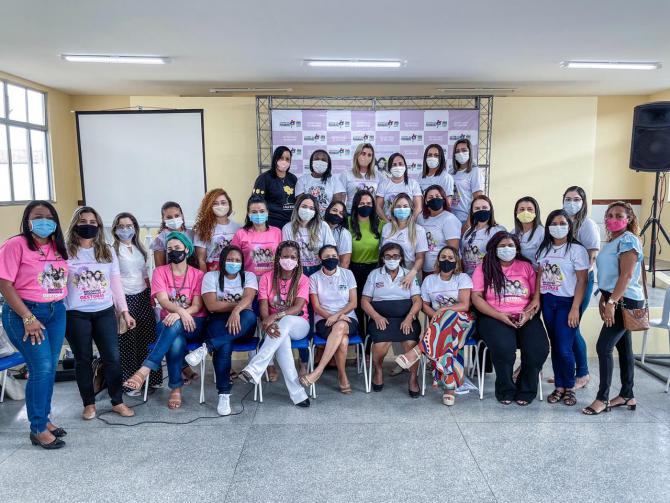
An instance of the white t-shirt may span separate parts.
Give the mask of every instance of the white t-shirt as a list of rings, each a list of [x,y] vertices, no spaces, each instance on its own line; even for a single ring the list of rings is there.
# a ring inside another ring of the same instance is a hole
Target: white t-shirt
[[[133,245],[129,247],[119,242],[119,250],[118,257],[121,280],[125,295],[136,295],[148,288],[146,281],[148,274],[146,260],[138,248]]]
[[[410,178],[406,185],[403,181],[399,183],[395,183],[390,179],[385,179],[379,182],[376,195],[384,199],[384,211],[389,218],[391,214],[391,204],[396,196],[401,193],[406,193],[412,198],[416,196],[422,196],[421,188],[415,179]]]
[[[206,248],[206,263],[218,262],[222,249],[229,245],[235,233],[241,226],[237,223],[229,220],[229,223],[224,225],[220,224],[216,224],[209,242],[205,242],[195,235],[193,243],[195,247]]]
[[[316,294],[322,308],[329,313],[333,314],[341,310],[349,301],[350,290],[358,288],[353,273],[349,270],[337,266],[335,273],[330,276],[324,273],[322,267],[310,277],[309,281],[310,287],[310,294]],[[350,318],[357,319],[355,312],[352,310],[345,314]],[[315,313],[315,322],[325,318]]]
[[[416,253],[428,251],[428,244],[426,238],[426,231],[422,226],[418,225],[415,226],[416,237],[414,246],[410,241],[408,228],[401,229],[392,234],[392,223],[385,223],[382,229],[380,247],[389,242],[397,243],[402,249],[404,254],[405,264],[408,269],[414,266],[416,257]]]
[[[454,191],[451,204],[452,212],[458,217],[461,222],[465,222],[468,217],[471,203],[473,199],[472,193],[484,190],[483,172],[477,166],[473,166],[469,174],[464,170],[454,172],[453,168],[450,172],[454,180]]]
[[[587,251],[583,246],[574,243],[568,248],[567,243],[557,248],[550,245],[549,250],[544,250],[538,260],[539,268],[539,274],[541,274],[540,291],[543,294],[549,293],[561,297],[573,297],[575,293],[576,283],[576,276],[575,271],[589,270],[589,259]]]
[[[433,185],[437,185],[443,188],[447,196],[452,196],[454,193],[454,180],[452,176],[445,170],[440,175],[432,176],[421,177],[417,179],[422,192],[423,194],[429,186]]]
[[[352,238],[351,234],[349,230],[343,227],[336,227],[333,234],[335,240],[339,255],[349,254],[352,253]]]
[[[284,225],[282,229],[282,240],[292,240],[300,243],[300,254],[301,262],[304,267],[312,267],[320,264],[320,260],[318,256],[319,249],[326,244],[336,245],[332,232],[328,224],[322,221],[320,227],[318,240],[313,248],[309,248],[309,230],[305,227],[300,227],[297,236],[294,236],[290,222]]]
[[[464,272],[471,276],[475,269],[482,261],[486,253],[486,246],[491,237],[500,231],[506,231],[505,227],[498,225],[489,229],[478,229],[469,235],[464,235],[461,241],[461,258]]]
[[[535,268],[537,265],[536,254],[539,247],[543,240],[545,232],[545,228],[541,225],[538,225],[533,234],[532,239],[530,235],[532,231],[525,232],[517,235],[519,237],[521,248],[521,254],[532,262]]]
[[[193,231],[189,229],[182,231],[173,231],[169,229],[164,229],[154,238],[150,246],[150,251],[161,251],[165,252],[167,247],[166,240],[167,236],[172,232],[181,232],[192,240],[194,239]]]
[[[245,271],[244,276],[244,285],[241,284],[241,275],[238,273],[234,279],[225,278],[223,292],[219,287],[219,271],[210,271],[204,275],[202,283],[201,293],[216,293],[217,300],[236,304],[240,302],[242,298],[244,289],[247,288],[258,290],[258,284],[257,277],[251,272]]]
[[[466,289],[472,289],[473,285],[471,278],[466,273],[455,274],[447,281],[443,280],[438,273],[426,277],[421,287],[421,297],[425,302],[429,302],[434,311],[444,307],[448,307],[458,303],[459,295],[459,290]]]
[[[340,174],[335,187],[335,193],[346,193],[346,203],[347,211],[351,214],[351,210],[353,199],[357,191],[362,190],[367,190],[371,192],[374,199],[380,179],[377,170],[373,178],[358,178],[354,176],[353,172],[350,170]]]
[[[65,299],[66,310],[75,310],[85,312],[98,312],[113,306],[113,296],[111,286],[111,277],[120,275],[118,259],[115,250],[109,246],[112,256],[112,262],[106,263],[100,263],[96,261],[93,247],[87,249],[79,247],[76,256],[67,259],[68,269],[67,284],[69,293]]]
[[[597,224],[595,222],[592,218],[586,216],[577,234],[577,240],[588,250],[593,249],[600,250],[600,236]]]
[[[447,240],[460,239],[462,223],[450,212],[444,211],[436,216],[431,216],[424,218],[422,213],[417,221],[425,230],[428,249],[423,266],[423,271],[429,272],[434,270],[434,266],[441,248],[447,244]]]
[[[409,270],[400,267],[394,281],[384,266],[373,270],[369,275],[363,289],[362,295],[369,297],[374,301],[397,300],[406,300],[415,295],[420,295],[421,291],[418,278],[415,277],[409,290],[402,287],[401,282]]]
[[[311,172],[307,171],[298,178],[295,188],[295,193],[296,197],[304,193],[314,196],[318,202],[321,214],[323,215],[326,209],[332,200],[336,188],[338,184],[336,180],[337,176],[331,175],[325,183],[319,178],[313,177]]]

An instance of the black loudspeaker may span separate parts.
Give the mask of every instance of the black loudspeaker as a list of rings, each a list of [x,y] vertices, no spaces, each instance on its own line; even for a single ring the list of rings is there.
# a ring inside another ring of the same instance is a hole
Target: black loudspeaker
[[[637,171],[656,172],[670,171],[670,101],[657,102],[640,105],[634,108],[633,126],[631,147],[630,168]]]

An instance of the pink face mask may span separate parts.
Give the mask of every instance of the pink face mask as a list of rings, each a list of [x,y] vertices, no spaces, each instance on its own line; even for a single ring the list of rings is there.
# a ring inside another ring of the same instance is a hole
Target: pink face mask
[[[617,232],[626,229],[628,222],[626,219],[615,219],[611,218],[605,220],[605,224],[608,231],[613,232]]]
[[[281,171],[285,171],[289,168],[290,164],[288,161],[284,160],[281,160],[277,161],[277,169],[279,169]]]
[[[291,271],[295,269],[297,267],[298,263],[296,260],[288,258],[283,258],[279,260],[280,265],[283,269],[287,271]]]

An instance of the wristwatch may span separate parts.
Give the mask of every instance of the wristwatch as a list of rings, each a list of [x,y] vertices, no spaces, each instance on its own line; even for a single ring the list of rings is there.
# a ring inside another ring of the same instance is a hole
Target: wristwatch
[[[30,325],[31,324],[37,320],[34,314],[31,314],[30,316],[23,318],[23,322],[24,326]]]
[[[606,304],[611,305],[616,305],[617,303],[617,301],[614,301],[611,297],[607,300]]]

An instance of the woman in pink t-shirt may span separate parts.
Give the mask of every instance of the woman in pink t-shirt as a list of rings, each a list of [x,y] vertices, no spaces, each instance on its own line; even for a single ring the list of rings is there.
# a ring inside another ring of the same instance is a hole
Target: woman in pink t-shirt
[[[540,306],[539,292],[536,288],[536,273],[530,261],[521,254],[521,247],[517,236],[501,230],[493,235],[487,244],[486,251],[482,264],[478,265],[473,275],[472,301],[477,311],[477,333],[488,347],[496,373],[495,396],[505,406],[515,400],[517,404],[524,406],[530,404],[537,394],[538,376],[548,355],[549,349],[547,334],[538,314]],[[521,349],[521,368],[515,384],[512,377],[517,348]]]
[[[310,403],[306,393],[299,381],[291,348],[291,340],[302,340],[308,335],[310,328],[307,311],[307,304],[309,296],[309,279],[303,274],[300,253],[300,245],[294,241],[284,241],[278,246],[273,265],[273,271],[262,276],[259,283],[258,297],[263,330],[266,336],[261,348],[239,375],[240,379],[246,382],[257,383],[262,377],[268,365],[276,354],[277,361],[282,371],[289,394],[294,404],[303,407],[308,407]]]
[[[21,234],[8,239],[0,248],[0,292],[6,301],[2,311],[2,324],[11,342],[26,360],[29,375],[26,386],[26,407],[30,428],[30,441],[47,449],[58,449],[66,444],[60,439],[67,433],[50,421],[50,415],[55,373],[65,333],[66,315],[63,299],[67,294],[67,252],[57,212],[49,202],[36,200],[29,203],[24,210],[21,223]]]

